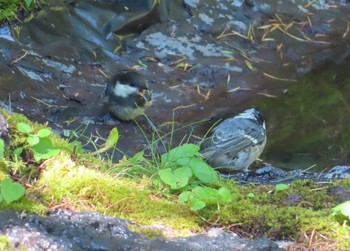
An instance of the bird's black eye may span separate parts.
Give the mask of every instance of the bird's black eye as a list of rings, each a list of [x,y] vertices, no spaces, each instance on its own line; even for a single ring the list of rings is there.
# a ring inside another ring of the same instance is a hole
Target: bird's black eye
[[[129,86],[134,87],[136,86],[135,82],[131,82],[130,81]]]

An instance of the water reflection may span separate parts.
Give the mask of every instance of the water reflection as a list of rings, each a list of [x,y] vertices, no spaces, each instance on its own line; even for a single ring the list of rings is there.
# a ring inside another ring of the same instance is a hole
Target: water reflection
[[[263,157],[267,161],[278,167],[289,169],[301,168],[304,169],[316,163],[318,171],[328,168],[338,164],[349,164],[350,157],[349,153],[350,139],[350,73],[349,69],[350,61],[350,57],[341,65],[328,63],[313,71],[291,87],[282,97],[276,99],[272,99],[262,102],[257,105],[265,112],[268,119],[268,144]]]

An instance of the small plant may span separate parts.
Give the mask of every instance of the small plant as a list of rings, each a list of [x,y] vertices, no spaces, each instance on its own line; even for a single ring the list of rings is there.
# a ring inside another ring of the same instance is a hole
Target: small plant
[[[32,8],[34,3],[34,0],[23,0],[23,1],[25,4],[26,9],[28,10]]]
[[[278,184],[275,186],[275,190],[276,192],[279,191],[283,191],[289,189],[289,185],[285,184],[280,183],[282,184]]]
[[[350,201],[346,201],[338,205],[332,209],[332,214],[340,224],[344,224],[345,223],[349,225],[350,217]]]
[[[232,201],[232,193],[227,189],[222,187],[218,189],[210,187],[209,186],[217,182],[219,179],[217,172],[202,159],[200,158],[199,147],[198,145],[190,144],[183,144],[169,151],[161,156],[161,168],[158,172],[161,181],[167,185],[173,190],[177,190],[182,191],[179,196],[179,202],[184,203],[190,203],[191,209],[195,211],[203,208],[208,204],[217,204],[220,208],[220,204],[224,204]]]
[[[15,158],[20,156],[22,154],[23,150],[27,150],[32,152],[35,161],[39,161],[44,159],[48,159],[52,157],[58,155],[61,150],[53,145],[49,137],[52,133],[50,129],[45,128],[40,130],[36,133],[34,133],[32,127],[26,123],[21,122],[17,124],[17,130],[22,133],[26,138],[26,140],[22,146],[16,148],[13,153]]]
[[[16,182],[12,182],[12,180],[8,178],[6,178],[0,182],[0,204],[3,200],[4,201],[9,204],[15,201],[20,199],[24,194],[25,193],[25,189],[20,183]]]

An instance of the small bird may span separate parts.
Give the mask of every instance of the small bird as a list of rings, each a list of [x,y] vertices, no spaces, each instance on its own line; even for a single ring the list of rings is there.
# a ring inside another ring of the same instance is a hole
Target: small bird
[[[103,96],[103,102],[105,106],[113,116],[120,120],[125,121],[131,120],[144,113],[144,112],[152,103],[152,96],[147,84],[142,75],[137,72],[133,71],[123,71],[112,78],[110,83],[108,83]]]
[[[204,158],[208,163],[222,171],[227,172],[242,170],[247,173],[249,166],[261,155],[266,143],[266,128],[265,121],[257,109],[252,108],[244,111],[233,117],[225,120],[217,126],[212,129],[212,134],[203,143],[201,152]]]

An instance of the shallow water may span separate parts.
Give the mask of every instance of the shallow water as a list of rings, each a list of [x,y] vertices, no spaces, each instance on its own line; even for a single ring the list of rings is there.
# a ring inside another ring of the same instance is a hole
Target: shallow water
[[[349,115],[350,107],[350,71],[349,73],[350,57],[341,64],[327,63],[317,69],[310,72],[288,89],[283,96],[273,99],[267,99],[257,104],[263,111],[267,117],[268,133],[268,143],[265,151],[263,155],[264,160],[278,167],[290,169],[300,168],[304,169],[316,164],[316,166],[313,170],[321,170],[329,168],[335,165],[348,165],[350,161],[349,147],[350,145],[350,119]]]

